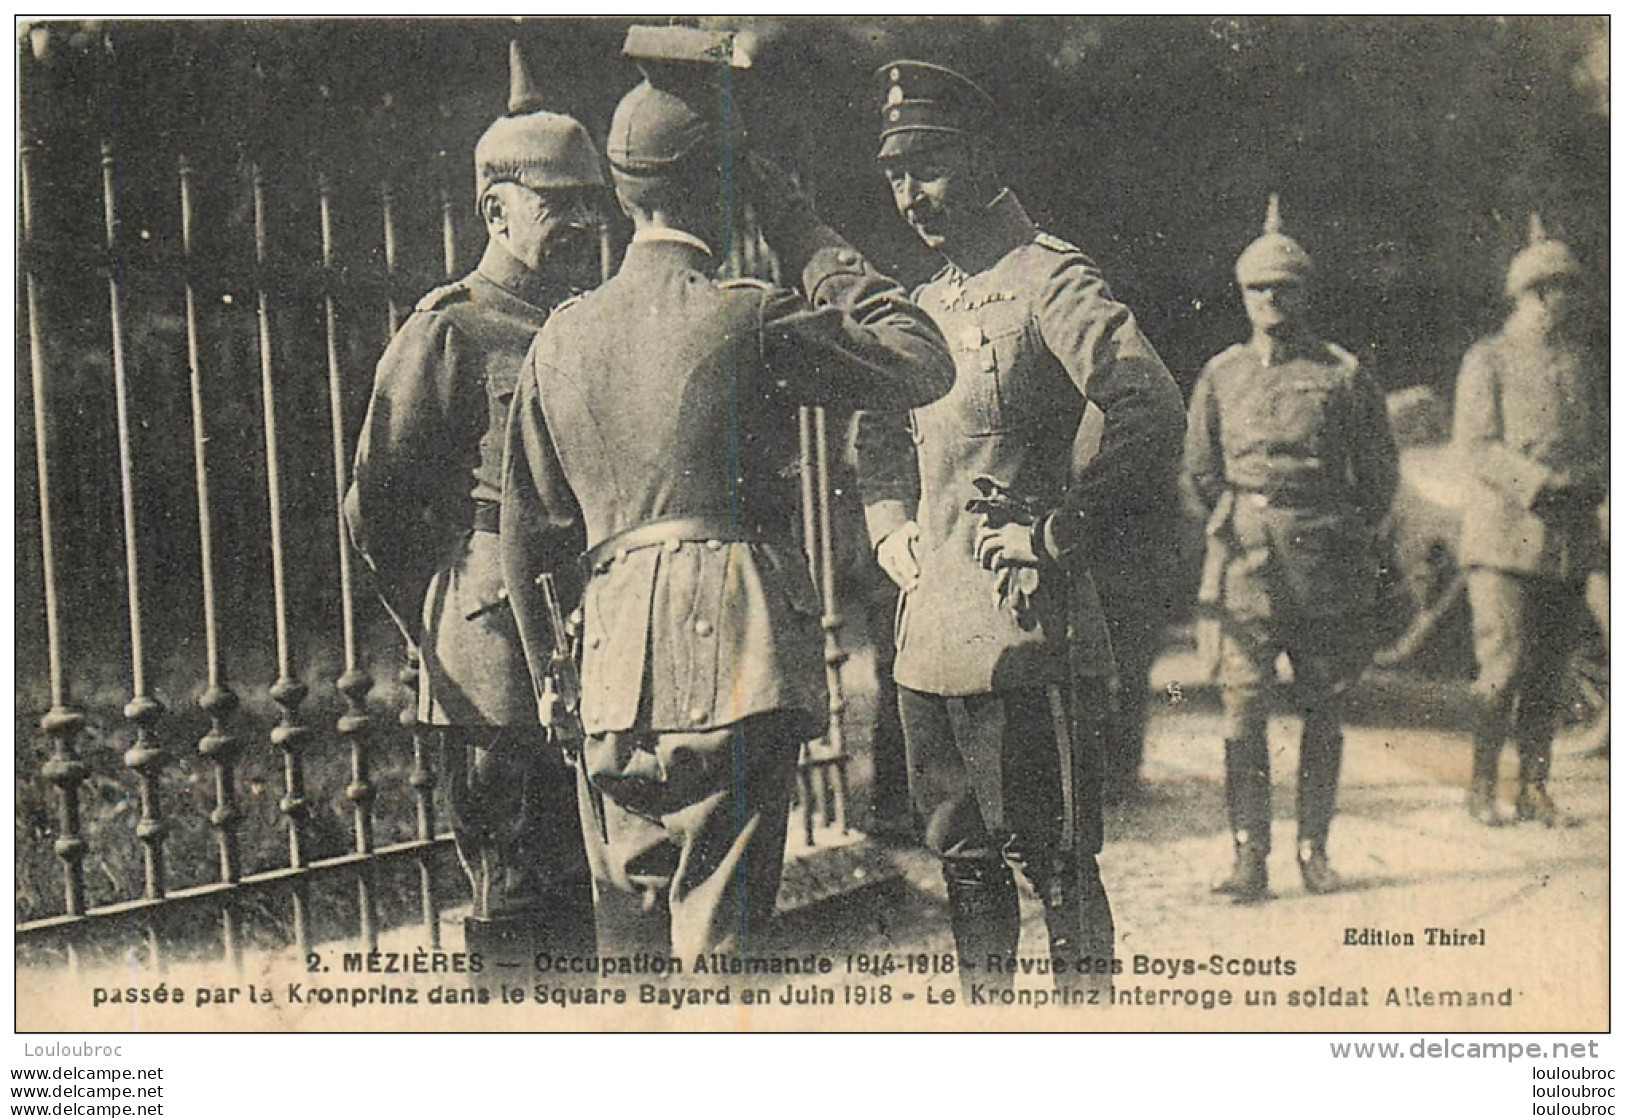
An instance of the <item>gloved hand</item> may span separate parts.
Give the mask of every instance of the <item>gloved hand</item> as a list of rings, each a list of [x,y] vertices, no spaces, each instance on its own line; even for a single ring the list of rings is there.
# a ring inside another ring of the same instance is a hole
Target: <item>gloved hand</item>
[[[1556,475],[1541,488],[1532,505],[1532,511],[1546,519],[1572,519],[1587,515],[1602,500],[1604,485],[1589,475],[1576,476],[1563,472]]]
[[[918,524],[911,520],[887,535],[876,548],[876,560],[890,579],[904,592],[912,591],[918,586],[920,570],[915,554],[914,546],[920,535]]]
[[[1013,522],[998,527],[984,526],[978,533],[976,547],[977,560],[986,570],[999,570],[1012,567],[1037,567],[1040,562],[1035,535],[1036,525]]]
[[[751,150],[745,159],[751,185],[750,199],[755,206],[756,216],[764,235],[770,242],[789,233],[792,228],[816,221],[810,198],[795,181],[790,172],[769,158]]]

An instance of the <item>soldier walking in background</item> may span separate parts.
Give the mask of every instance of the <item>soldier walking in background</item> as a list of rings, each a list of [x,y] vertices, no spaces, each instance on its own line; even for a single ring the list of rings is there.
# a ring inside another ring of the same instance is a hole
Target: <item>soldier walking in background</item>
[[[601,950],[694,956],[705,951],[760,951],[777,896],[798,750],[824,728],[828,715],[818,601],[805,556],[793,539],[797,405],[808,403],[903,407],[925,403],[946,391],[952,370],[940,336],[900,291],[793,197],[778,173],[757,160],[746,173],[742,131],[716,67],[731,54],[730,37],[672,28],[674,45],[696,41],[707,80],[684,79],[677,65],[644,64],[650,77],[621,99],[607,144],[615,190],[636,231],[618,275],[551,318],[526,361],[509,426],[502,536],[507,579],[532,665],[539,671],[553,644],[535,600],[534,575],[576,558],[573,526],[585,527],[581,794]],[[720,282],[713,276],[733,234],[732,202],[747,183],[768,241],[802,294],[746,279]]]
[[[1208,546],[1200,602],[1221,613],[1220,674],[1225,724],[1226,796],[1235,867],[1214,890],[1245,904],[1267,899],[1272,816],[1267,721],[1277,658],[1284,652],[1292,663],[1295,698],[1303,717],[1298,769],[1297,860],[1306,889],[1320,894],[1341,885],[1326,856],[1342,761],[1342,694],[1361,672],[1373,650],[1362,636],[1378,603],[1378,533],[1398,486],[1397,455],[1380,390],[1350,353],[1313,335],[1308,323],[1311,260],[1297,241],[1281,233],[1278,202],[1272,195],[1264,235],[1246,247],[1235,269],[1253,334],[1250,341],[1232,346],[1207,363],[1193,391],[1186,443],[1186,493],[1206,522]]]
[[[1505,287],[1514,307],[1501,330],[1475,344],[1465,355],[1457,387],[1453,441],[1478,486],[1465,508],[1458,556],[1466,573],[1478,669],[1474,692],[1478,705],[1469,811],[1474,819],[1491,826],[1503,822],[1496,804],[1499,756],[1507,735],[1514,736],[1520,756],[1516,819],[1555,825],[1561,817],[1546,788],[1563,675],[1586,604],[1587,579],[1607,567],[1598,511],[1608,492],[1608,419],[1606,371],[1586,351],[1573,330],[1581,266],[1567,245],[1545,238],[1538,219],[1531,218],[1530,243],[1512,260]]]
[[[1011,864],[1018,865],[1043,900],[1056,985],[1109,987],[1114,941],[1111,907],[1095,859],[1102,846],[1100,728],[1107,709],[1112,656],[1098,597],[1080,558],[1099,524],[1136,494],[1142,474],[1177,460],[1183,419],[1180,392],[1128,309],[1114,300],[1096,267],[1072,246],[1035,228],[1012,192],[1002,186],[988,146],[995,106],[979,87],[958,73],[926,63],[898,61],[879,70],[883,98],[880,160],[900,215],[949,264],[915,296],[946,336],[957,367],[953,391],[910,414],[867,414],[859,466],[877,559],[902,590],[895,668],[915,809],[925,821],[927,845],[941,858],[964,985],[1010,986],[1014,977],[999,964],[1019,946],[1019,904]],[[1105,413],[1099,452],[1068,486],[1074,443],[1087,402]]]
[[[561,943],[589,935],[590,887],[575,808],[572,776],[541,728],[513,617],[504,604],[498,533],[504,427],[522,360],[552,306],[596,279],[598,206],[604,186],[598,153],[579,122],[540,109],[514,45],[509,113],[487,129],[475,149],[477,206],[489,234],[486,250],[475,272],[424,297],[382,354],[344,511],[355,544],[374,574],[384,604],[421,661],[417,719],[440,733],[456,848],[473,889],[470,947],[514,941],[516,949],[545,922]]]

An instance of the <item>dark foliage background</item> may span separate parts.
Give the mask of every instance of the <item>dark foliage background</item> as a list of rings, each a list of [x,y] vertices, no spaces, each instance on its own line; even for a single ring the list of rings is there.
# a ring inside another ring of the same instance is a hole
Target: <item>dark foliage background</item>
[[[600,140],[616,100],[637,78],[618,50],[630,20],[436,20],[46,23],[22,29],[19,45],[22,130],[33,143],[34,244],[27,248],[44,290],[41,325],[57,422],[50,434],[67,664],[76,700],[94,719],[87,745],[108,785],[97,794],[128,803],[117,709],[128,697],[128,647],[98,144],[115,143],[129,368],[133,386],[141,568],[151,675],[176,716],[159,730],[188,781],[197,777],[195,698],[203,679],[197,533],[179,257],[178,156],[197,165],[198,230],[193,272],[199,295],[226,660],[255,720],[272,713],[263,691],[274,675],[249,166],[265,171],[272,261],[269,273],[296,669],[316,687],[307,709],[330,727],[338,662],[337,549],[321,296],[328,282],[339,294],[348,446],[361,422],[372,366],[387,336],[380,186],[394,186],[400,248],[396,292],[405,306],[443,277],[440,188],[448,190],[462,270],[475,262],[481,237],[470,197],[472,144],[506,99],[506,41],[518,38],[554,108],[576,114]],[[1326,334],[1370,361],[1388,388],[1421,382],[1448,391],[1463,349],[1501,316],[1501,279],[1535,209],[1605,277],[1609,261],[1607,23],[1603,18],[1009,18],[736,19],[756,60],[740,92],[755,142],[800,173],[824,215],[888,268],[915,282],[937,267],[897,218],[874,167],[878,64],[897,56],[938,60],[977,78],[1004,108],[999,146],[1007,177],[1042,225],[1093,255],[1187,388],[1206,358],[1245,333],[1230,268],[1258,229],[1268,192],[1281,192],[1288,226],[1322,265],[1317,309]],[[42,756],[33,723],[47,702],[26,315],[19,308],[17,352],[17,703],[19,791],[33,786]],[[380,712],[399,702],[392,631],[367,603],[362,612]],[[336,268],[321,273],[316,177],[332,179]],[[244,776],[274,786],[277,758],[259,743]],[[1606,321],[1606,285],[1597,285],[1596,329]]]

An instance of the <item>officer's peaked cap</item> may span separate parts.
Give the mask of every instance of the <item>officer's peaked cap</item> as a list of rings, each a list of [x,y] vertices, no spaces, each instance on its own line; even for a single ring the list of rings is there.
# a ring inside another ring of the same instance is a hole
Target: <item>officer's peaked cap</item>
[[[949,68],[921,61],[897,60],[880,67],[875,73],[881,89],[881,160],[903,155],[951,137],[985,133],[995,120],[996,106],[991,97],[972,80]]]
[[[1507,296],[1514,298],[1526,290],[1558,279],[1577,278],[1583,273],[1579,260],[1565,243],[1548,238],[1538,214],[1530,214],[1529,242],[1514,258],[1509,268],[1506,283]]]
[[[1247,246],[1238,259],[1235,270],[1238,282],[1242,287],[1289,283],[1304,283],[1313,271],[1311,258],[1298,242],[1283,232],[1279,196],[1271,193],[1267,209],[1263,235]]]
[[[733,98],[733,73],[750,65],[732,33],[681,27],[632,27],[622,52],[636,61],[645,79],[621,99],[611,121],[606,153],[613,168],[625,174],[642,177],[661,176],[692,160],[720,158],[723,145],[740,146],[744,140],[743,127]]]
[[[476,195],[479,199],[497,182],[515,182],[534,189],[605,186],[599,154],[584,127],[570,116],[541,110],[542,101],[525,66],[518,42],[510,43],[510,93],[507,114],[493,123],[480,138],[475,149]]]

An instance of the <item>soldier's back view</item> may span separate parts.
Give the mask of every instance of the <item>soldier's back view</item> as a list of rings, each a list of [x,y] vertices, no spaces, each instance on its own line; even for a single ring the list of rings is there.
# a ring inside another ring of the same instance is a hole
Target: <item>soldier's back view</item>
[[[804,295],[749,280],[718,282],[713,268],[730,232],[726,199],[742,176],[726,97],[713,85],[675,90],[647,80],[621,100],[607,144],[617,195],[637,230],[618,274],[596,291],[557,313],[539,337],[523,373],[510,427],[503,537],[509,586],[537,674],[552,644],[532,586],[536,573],[571,559],[569,527],[579,520],[586,532],[581,718],[585,732],[582,797],[601,951],[673,952],[688,965],[701,951],[757,949],[774,906],[782,865],[788,806],[800,744],[821,731],[828,714],[818,602],[804,555],[790,537],[795,510],[796,406],[805,402],[905,405],[927,401],[947,389],[952,369],[939,334],[896,288],[811,215],[760,190],[769,243],[802,278]]]

